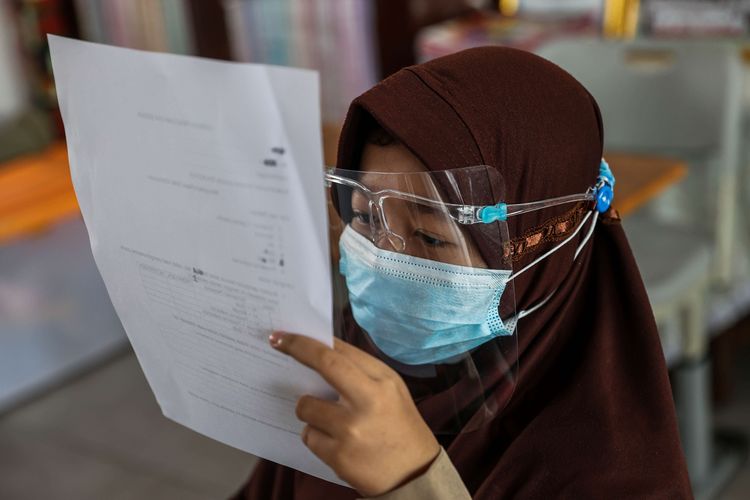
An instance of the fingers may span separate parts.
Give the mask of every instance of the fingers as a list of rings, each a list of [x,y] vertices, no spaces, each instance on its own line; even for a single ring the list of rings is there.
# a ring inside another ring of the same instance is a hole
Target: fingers
[[[328,464],[332,461],[335,456],[336,450],[336,440],[329,435],[307,424],[303,430],[301,436],[303,442],[311,451],[314,454],[324,462]]]
[[[305,336],[282,332],[274,332],[269,339],[272,346],[320,374],[342,397],[357,402],[368,398],[371,379],[348,357],[316,340]]]
[[[295,411],[297,418],[303,422],[324,432],[331,436],[337,435],[337,428],[346,418],[346,409],[342,406],[334,402],[324,400],[307,395],[304,395],[298,400]]]
[[[340,339],[334,337],[334,349],[348,357],[362,370],[371,377],[377,380],[392,374],[393,370],[379,359]]]

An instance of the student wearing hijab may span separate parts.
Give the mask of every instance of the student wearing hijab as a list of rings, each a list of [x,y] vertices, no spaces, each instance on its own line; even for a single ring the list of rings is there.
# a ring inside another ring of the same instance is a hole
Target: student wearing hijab
[[[274,332],[270,344],[320,373],[341,395],[336,402],[305,396],[298,401],[297,415],[306,425],[301,440],[354,489],[341,486],[262,460],[237,498],[280,500],[292,499],[415,498],[691,498],[691,491],[680,447],[665,363],[647,296],[616,212],[609,207],[614,181],[602,157],[603,128],[598,107],[589,93],[565,71],[534,55],[509,48],[488,47],[468,50],[399,71],[353,101],[339,143],[338,169],[328,174],[337,211],[345,226],[340,239],[341,273],[347,282],[349,301],[334,349],[297,334]]]

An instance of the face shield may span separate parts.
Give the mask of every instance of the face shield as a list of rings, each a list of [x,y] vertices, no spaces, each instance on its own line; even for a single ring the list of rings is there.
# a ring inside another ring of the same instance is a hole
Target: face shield
[[[480,166],[433,172],[395,173],[367,172],[333,169],[325,175],[336,218],[332,223],[342,292],[338,294],[338,309],[359,327],[342,329],[340,337],[388,363],[404,378],[428,424],[436,433],[453,433],[478,427],[501,409],[514,389],[517,371],[517,333],[515,327],[515,302],[512,284],[507,281],[513,271],[507,257],[508,233],[505,221],[495,215],[496,203],[504,197],[504,184],[495,168]],[[493,259],[485,259],[476,242],[481,238],[486,253],[490,247]]]
[[[584,193],[517,205],[506,205],[503,179],[496,169],[484,165],[447,170],[394,173],[330,169],[325,176],[332,210],[332,248],[339,272],[335,275],[337,336],[384,361],[402,376],[426,422],[436,434],[451,434],[476,430],[494,418],[502,410],[514,392],[518,371],[518,319],[525,313],[517,314],[512,279],[529,267],[513,271],[506,217],[566,203],[592,202],[605,196],[611,199],[611,184],[601,182]],[[593,209],[570,236],[542,257],[570,241],[594,213],[586,241],[592,233],[597,211]]]

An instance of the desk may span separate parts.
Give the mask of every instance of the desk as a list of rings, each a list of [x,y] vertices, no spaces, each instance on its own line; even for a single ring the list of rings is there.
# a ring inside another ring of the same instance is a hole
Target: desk
[[[650,200],[656,197],[668,187],[676,183],[686,175],[687,167],[684,162],[670,158],[609,152],[604,154],[615,176],[616,182],[614,206],[619,212],[621,216],[625,217]]]
[[[75,195],[70,178],[66,145],[60,141],[41,153],[24,156],[0,165],[0,243],[49,228],[59,221],[78,215],[79,211]]]

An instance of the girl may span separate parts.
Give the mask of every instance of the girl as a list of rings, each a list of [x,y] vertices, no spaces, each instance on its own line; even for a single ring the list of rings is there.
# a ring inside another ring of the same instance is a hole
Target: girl
[[[298,401],[297,415],[306,425],[301,440],[354,489],[342,487],[262,460],[237,498],[257,499],[444,498],[691,498],[690,487],[680,447],[666,369],[648,300],[616,212],[608,207],[614,182],[602,161],[603,125],[593,97],[566,72],[537,56],[508,48],[476,48],[401,70],[352,102],[339,143],[338,168],[327,175],[337,212],[345,226],[340,237],[340,271],[348,290],[340,333],[334,349],[293,333],[274,332],[270,344],[320,373],[341,395],[336,402],[305,396]]]

